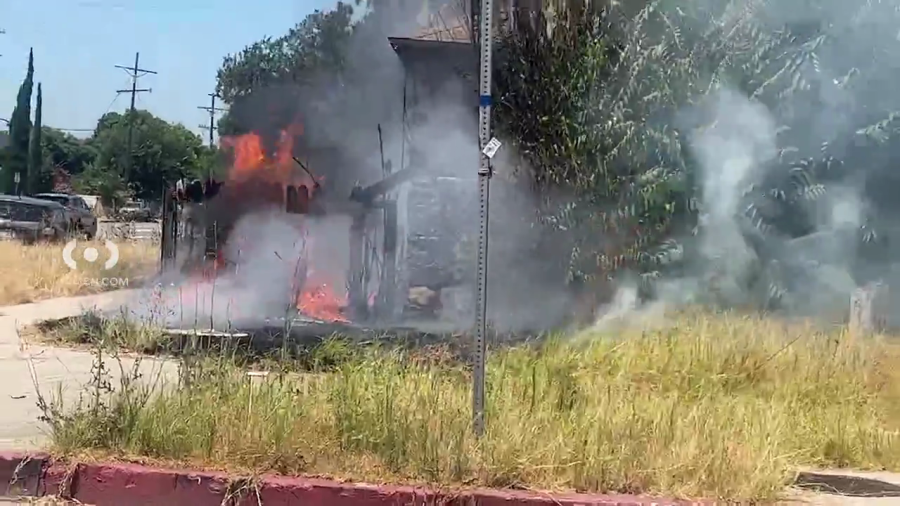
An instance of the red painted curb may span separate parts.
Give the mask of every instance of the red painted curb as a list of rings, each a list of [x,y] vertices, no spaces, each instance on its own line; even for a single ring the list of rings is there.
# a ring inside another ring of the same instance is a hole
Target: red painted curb
[[[245,481],[223,473],[201,472],[154,468],[140,465],[115,463],[69,465],[54,462],[47,454],[0,453],[0,479],[8,483],[6,496],[32,496],[57,495],[97,506],[223,506],[283,506],[301,504],[305,506],[673,506],[696,505],[701,503],[636,496],[569,494],[555,494],[507,490],[438,490],[406,486],[374,485],[298,477],[264,476],[253,486],[241,486]]]

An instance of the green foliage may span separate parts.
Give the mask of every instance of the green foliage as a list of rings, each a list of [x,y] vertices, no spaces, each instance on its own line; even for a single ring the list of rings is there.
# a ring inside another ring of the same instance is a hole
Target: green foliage
[[[52,174],[43,164],[44,160],[42,148],[43,148],[42,138],[42,91],[41,84],[38,83],[34,122],[31,134],[29,148],[29,160],[26,184],[26,191],[30,194],[52,190]]]
[[[85,168],[93,162],[96,157],[96,147],[88,140],[81,140],[68,133],[43,125],[41,136],[42,151],[44,156],[43,167],[51,169],[60,168],[73,175],[77,175],[84,172]]]
[[[521,26],[500,35],[495,72],[499,103],[495,110],[498,127],[508,134],[530,167],[530,176],[539,191],[560,190],[568,195],[564,202],[551,202],[542,218],[551,230],[563,230],[570,242],[570,275],[580,278],[606,274],[622,268],[635,268],[647,258],[641,252],[666,238],[684,188],[682,148],[676,131],[668,127],[653,131],[647,127],[651,110],[665,109],[668,97],[660,92],[642,94],[641,66],[629,60],[628,48],[616,42],[619,32],[602,15],[587,9],[551,21],[541,16],[535,26]],[[666,158],[677,165],[673,167],[662,162]]]
[[[28,178],[27,172],[29,163],[28,156],[32,126],[31,119],[31,100],[33,88],[34,62],[33,52],[30,50],[27,74],[18,91],[16,105],[11,116],[9,125],[10,141],[7,151],[7,159],[2,172],[0,172],[0,193],[12,193],[17,189],[14,180],[15,174],[19,173],[21,180],[19,191],[24,190],[21,186],[25,184]]]
[[[197,161],[194,167],[188,174],[188,179],[196,178],[203,180],[210,176],[216,180],[223,180],[228,176],[229,162],[224,151],[220,150],[216,147],[201,146],[197,155]]]
[[[159,198],[165,188],[179,178],[202,173],[201,160],[205,149],[200,138],[182,125],[168,123],[146,111],[135,111],[132,155],[132,169],[127,182],[137,198],[148,199]],[[96,169],[122,175],[128,159],[127,143],[129,124],[128,116],[113,112],[102,116],[90,141],[97,154],[94,164]]]
[[[324,12],[316,10],[282,36],[275,39],[268,37],[252,44],[236,54],[226,56],[217,74],[217,91],[222,97],[224,102],[232,105],[232,110],[239,111],[246,104],[252,104],[252,114],[267,114],[269,121],[285,127],[296,118],[298,101],[289,99],[293,85],[311,84],[322,72],[335,72],[344,67],[346,55],[345,49],[351,36],[353,9],[351,5],[339,2],[333,10]],[[258,103],[252,102],[252,93],[263,88],[286,87],[277,104]],[[242,133],[241,126],[245,122],[235,118],[230,111],[219,120],[219,132],[223,135]]]
[[[743,189],[736,221],[766,242],[766,237],[792,238],[818,230],[812,210],[834,185],[846,184],[854,169],[889,182],[889,164],[900,101],[884,87],[898,76],[881,51],[898,43],[886,20],[899,16],[890,5],[818,3],[803,18],[828,20],[820,24],[780,22],[779,8],[796,10],[799,6],[760,0],[693,3],[658,1],[610,6],[603,14],[584,12],[503,33],[498,41],[496,121],[522,152],[536,187],[547,195],[566,194],[566,200],[550,199],[543,218],[552,230],[565,230],[573,236],[571,270],[576,276],[604,275],[623,269],[645,273],[650,280],[678,263],[692,243],[675,240],[703,233],[697,222],[705,213],[699,184],[703,169],[722,170],[693,160],[687,141],[694,133],[712,126],[716,116],[707,113],[723,89],[730,89],[765,106],[777,126],[777,156],[755,161],[754,171],[767,177]],[[828,110],[822,97],[850,96],[862,102],[849,112]],[[859,233],[868,242],[879,236],[871,219]],[[773,252],[757,249],[763,264],[779,261]],[[852,38],[866,26],[866,37]]]
[[[217,90],[225,101],[230,103],[237,98],[248,95],[255,89],[289,82],[296,83],[313,77],[312,72],[323,69],[336,70],[341,68],[345,59],[345,47],[351,31],[352,6],[339,2],[334,10],[324,12],[316,10],[284,35],[274,39],[268,37],[252,44],[237,54],[226,56],[217,74]]]
[[[17,94],[17,102],[9,122],[9,145],[0,152],[0,193],[15,192],[14,174],[18,173],[21,179],[19,191],[32,192],[49,191],[53,189],[55,174],[73,175],[79,191],[99,193],[109,204],[132,194],[143,199],[158,199],[164,187],[181,177],[202,177],[220,172],[221,158],[202,143],[201,139],[181,125],[173,125],[145,111],[138,111],[135,116],[133,157],[134,171],[126,182],[122,177],[125,162],[128,157],[127,144],[128,124],[127,117],[117,113],[109,113],[100,118],[91,139],[81,140],[69,134],[42,125],[42,92],[39,84],[33,126],[31,118],[31,100],[34,77],[34,64],[33,53],[29,53],[28,72]]]
[[[113,210],[126,202],[132,195],[126,183],[121,174],[116,171],[100,168],[90,163],[84,167],[82,172],[73,178],[73,187],[78,193],[98,196],[105,207]]]
[[[889,160],[894,156],[900,96],[887,93],[883,84],[897,81],[896,69],[882,50],[897,44],[895,30],[884,20],[897,20],[898,13],[888,4],[828,1],[803,7],[805,2],[780,3],[773,0],[716,0],[705,2],[646,0],[639,2],[571,2],[560,12],[520,17],[518,25],[501,31],[495,46],[495,123],[528,167],[520,172],[544,198],[538,218],[547,232],[541,236],[546,243],[563,247],[568,254],[558,256],[574,278],[607,277],[624,270],[641,273],[648,283],[666,271],[683,269],[704,230],[703,176],[722,160],[697,160],[689,142],[697,133],[716,126],[716,99],[729,90],[765,108],[775,124],[776,155],[755,161],[754,172],[767,175],[742,189],[736,221],[756,250],[762,266],[779,261],[778,255],[756,245],[771,236],[789,240],[818,231],[813,209],[856,170],[890,182]],[[390,3],[367,0],[368,15],[354,25],[352,6],[340,4],[335,12],[315,12],[283,37],[264,39],[225,59],[218,75],[218,90],[233,111],[220,120],[220,134],[241,133],[248,123],[238,112],[265,117],[267,126],[279,128],[295,120],[302,101],[293,95],[299,85],[315,85],[320,74],[332,74],[348,88],[356,86],[346,51],[374,14],[396,13],[404,17],[422,9],[413,1],[393,11]],[[841,124],[822,127],[818,111],[826,100],[845,93],[867,102],[841,112]],[[870,243],[879,236],[874,217],[864,224],[859,236]],[[806,22],[793,21],[779,9],[804,10]],[[713,258],[709,261],[727,263],[729,258]],[[865,30],[865,39],[852,38]]]

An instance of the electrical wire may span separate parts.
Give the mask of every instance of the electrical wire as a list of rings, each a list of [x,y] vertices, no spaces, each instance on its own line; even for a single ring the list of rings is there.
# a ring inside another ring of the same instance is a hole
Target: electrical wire
[[[115,103],[119,97],[121,93],[116,93],[116,94],[106,109],[106,110],[101,117],[104,116],[109,113]]]
[[[96,128],[65,128],[50,126],[48,124],[48,128],[51,128],[65,132],[94,132]],[[106,110],[101,116],[105,116],[112,108],[115,103],[119,97],[120,93],[117,93],[106,109]]]

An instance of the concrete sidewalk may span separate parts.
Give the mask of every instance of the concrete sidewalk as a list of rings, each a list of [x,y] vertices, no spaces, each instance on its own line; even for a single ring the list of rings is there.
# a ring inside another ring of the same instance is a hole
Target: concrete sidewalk
[[[89,352],[28,344],[20,341],[18,329],[45,320],[75,316],[88,309],[114,310],[118,307],[126,307],[140,300],[141,290],[123,290],[95,295],[54,299],[16,306],[0,307],[0,450],[26,451],[42,447],[46,441],[45,428],[37,421],[42,412],[37,408],[38,393],[34,383],[48,402],[61,391],[65,402],[75,402],[91,377],[93,357]],[[175,370],[160,359],[143,358],[142,368],[146,367],[148,376],[163,366],[167,370]],[[110,373],[115,377],[119,370],[118,365],[107,363]],[[122,362],[127,368],[133,364],[133,359],[126,359]]]

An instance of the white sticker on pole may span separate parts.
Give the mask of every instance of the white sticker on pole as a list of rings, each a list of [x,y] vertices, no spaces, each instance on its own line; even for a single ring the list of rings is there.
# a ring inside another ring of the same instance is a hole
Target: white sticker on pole
[[[490,141],[483,147],[482,153],[490,159],[492,159],[495,155],[501,146],[501,142],[495,137],[492,137]]]

